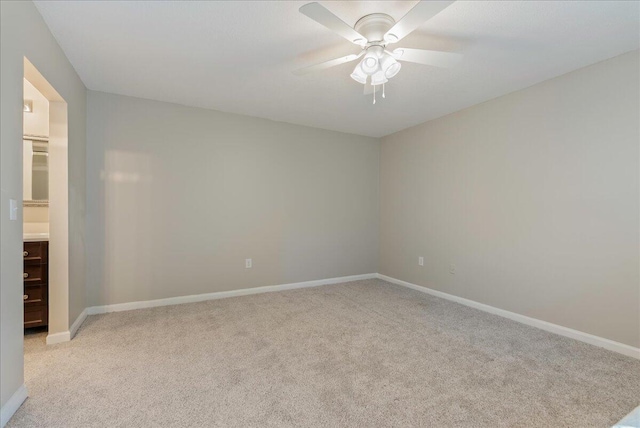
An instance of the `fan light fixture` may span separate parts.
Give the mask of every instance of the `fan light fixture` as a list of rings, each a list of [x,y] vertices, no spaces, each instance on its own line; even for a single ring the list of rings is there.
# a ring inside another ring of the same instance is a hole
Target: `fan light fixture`
[[[385,53],[385,55],[381,58],[380,63],[382,69],[386,78],[391,78],[395,76],[399,72],[401,68],[401,64],[396,61],[391,55]]]
[[[385,51],[382,46],[374,45],[366,49],[366,53],[364,57],[356,67],[351,75],[352,79],[361,84],[366,85],[368,76],[371,76],[371,84],[374,88],[373,89],[374,96],[373,101],[375,105],[375,96],[376,86],[383,85],[383,99],[385,96],[384,85],[388,80],[396,75],[400,70],[401,66],[391,54]]]
[[[379,71],[372,75],[371,84],[373,86],[375,86],[380,85],[388,82],[388,80],[385,76],[384,72],[383,71]]]
[[[361,48],[359,54],[352,54],[295,70],[294,74],[300,75],[323,70],[362,58],[351,74],[351,78],[361,84],[365,85],[364,94],[373,93],[373,103],[375,104],[377,86],[382,85],[382,97],[385,98],[385,83],[397,75],[401,68],[400,61],[439,67],[452,67],[462,56],[456,53],[410,48],[400,48],[390,52],[389,45],[399,42],[421,25],[443,11],[456,0],[436,1],[420,0],[403,18],[396,22],[394,18],[384,13],[371,13],[360,18],[352,27],[346,23],[318,2],[312,2],[304,5],[299,9],[301,13]],[[370,87],[367,83],[371,75]]]
[[[362,69],[360,62],[355,68],[351,76],[352,79],[361,84],[366,84],[368,76]]]
[[[367,75],[371,75],[377,71],[379,67],[379,59],[377,55],[372,50],[367,50],[367,53],[364,58],[360,63],[361,68]]]

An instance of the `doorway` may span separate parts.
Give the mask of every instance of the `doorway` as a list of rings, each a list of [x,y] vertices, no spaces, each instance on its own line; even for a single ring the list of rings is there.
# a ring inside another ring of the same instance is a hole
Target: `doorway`
[[[41,336],[47,345],[70,340],[69,323],[69,227],[68,200],[68,122],[67,103],[27,58],[24,58],[23,157],[23,189],[24,293],[23,297],[25,328],[38,327],[47,333]]]

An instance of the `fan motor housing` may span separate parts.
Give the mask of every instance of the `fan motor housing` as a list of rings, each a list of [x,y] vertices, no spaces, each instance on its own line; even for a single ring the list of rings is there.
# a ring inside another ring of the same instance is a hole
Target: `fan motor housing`
[[[363,17],[356,22],[354,29],[359,33],[366,37],[368,42],[384,42],[384,34],[395,24],[395,20],[389,15],[382,13],[373,13],[375,14],[370,14]]]

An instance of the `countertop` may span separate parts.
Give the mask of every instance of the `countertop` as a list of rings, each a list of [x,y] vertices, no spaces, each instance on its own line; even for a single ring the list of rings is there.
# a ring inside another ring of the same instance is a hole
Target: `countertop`
[[[49,239],[49,233],[24,233],[23,236],[23,241],[26,242],[31,242],[48,241]]]

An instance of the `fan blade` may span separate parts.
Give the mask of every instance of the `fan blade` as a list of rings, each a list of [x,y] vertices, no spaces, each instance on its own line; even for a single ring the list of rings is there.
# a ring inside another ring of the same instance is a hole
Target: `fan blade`
[[[425,1],[427,0],[419,2],[385,34],[384,39],[389,43],[394,43],[402,39],[412,32],[425,22],[440,12],[447,7],[451,5],[455,1]]]
[[[319,71],[333,67],[339,65],[353,61],[359,58],[366,52],[364,50],[358,54],[353,54],[331,60],[314,65],[295,70],[293,73],[295,75],[303,75],[314,72]]]
[[[462,55],[457,53],[427,50],[404,48],[400,48],[393,51],[392,55],[397,60],[410,62],[443,68],[451,67],[458,63],[462,59]]]
[[[299,11],[305,15],[343,37],[351,42],[361,46],[364,46],[367,42],[366,38],[360,34],[347,24],[323,6],[316,2],[313,2],[300,7]]]
[[[365,86],[364,84],[364,90],[363,95],[369,95],[373,94],[374,91],[377,92],[381,89],[381,85],[378,85],[374,86],[370,84],[366,84]]]

